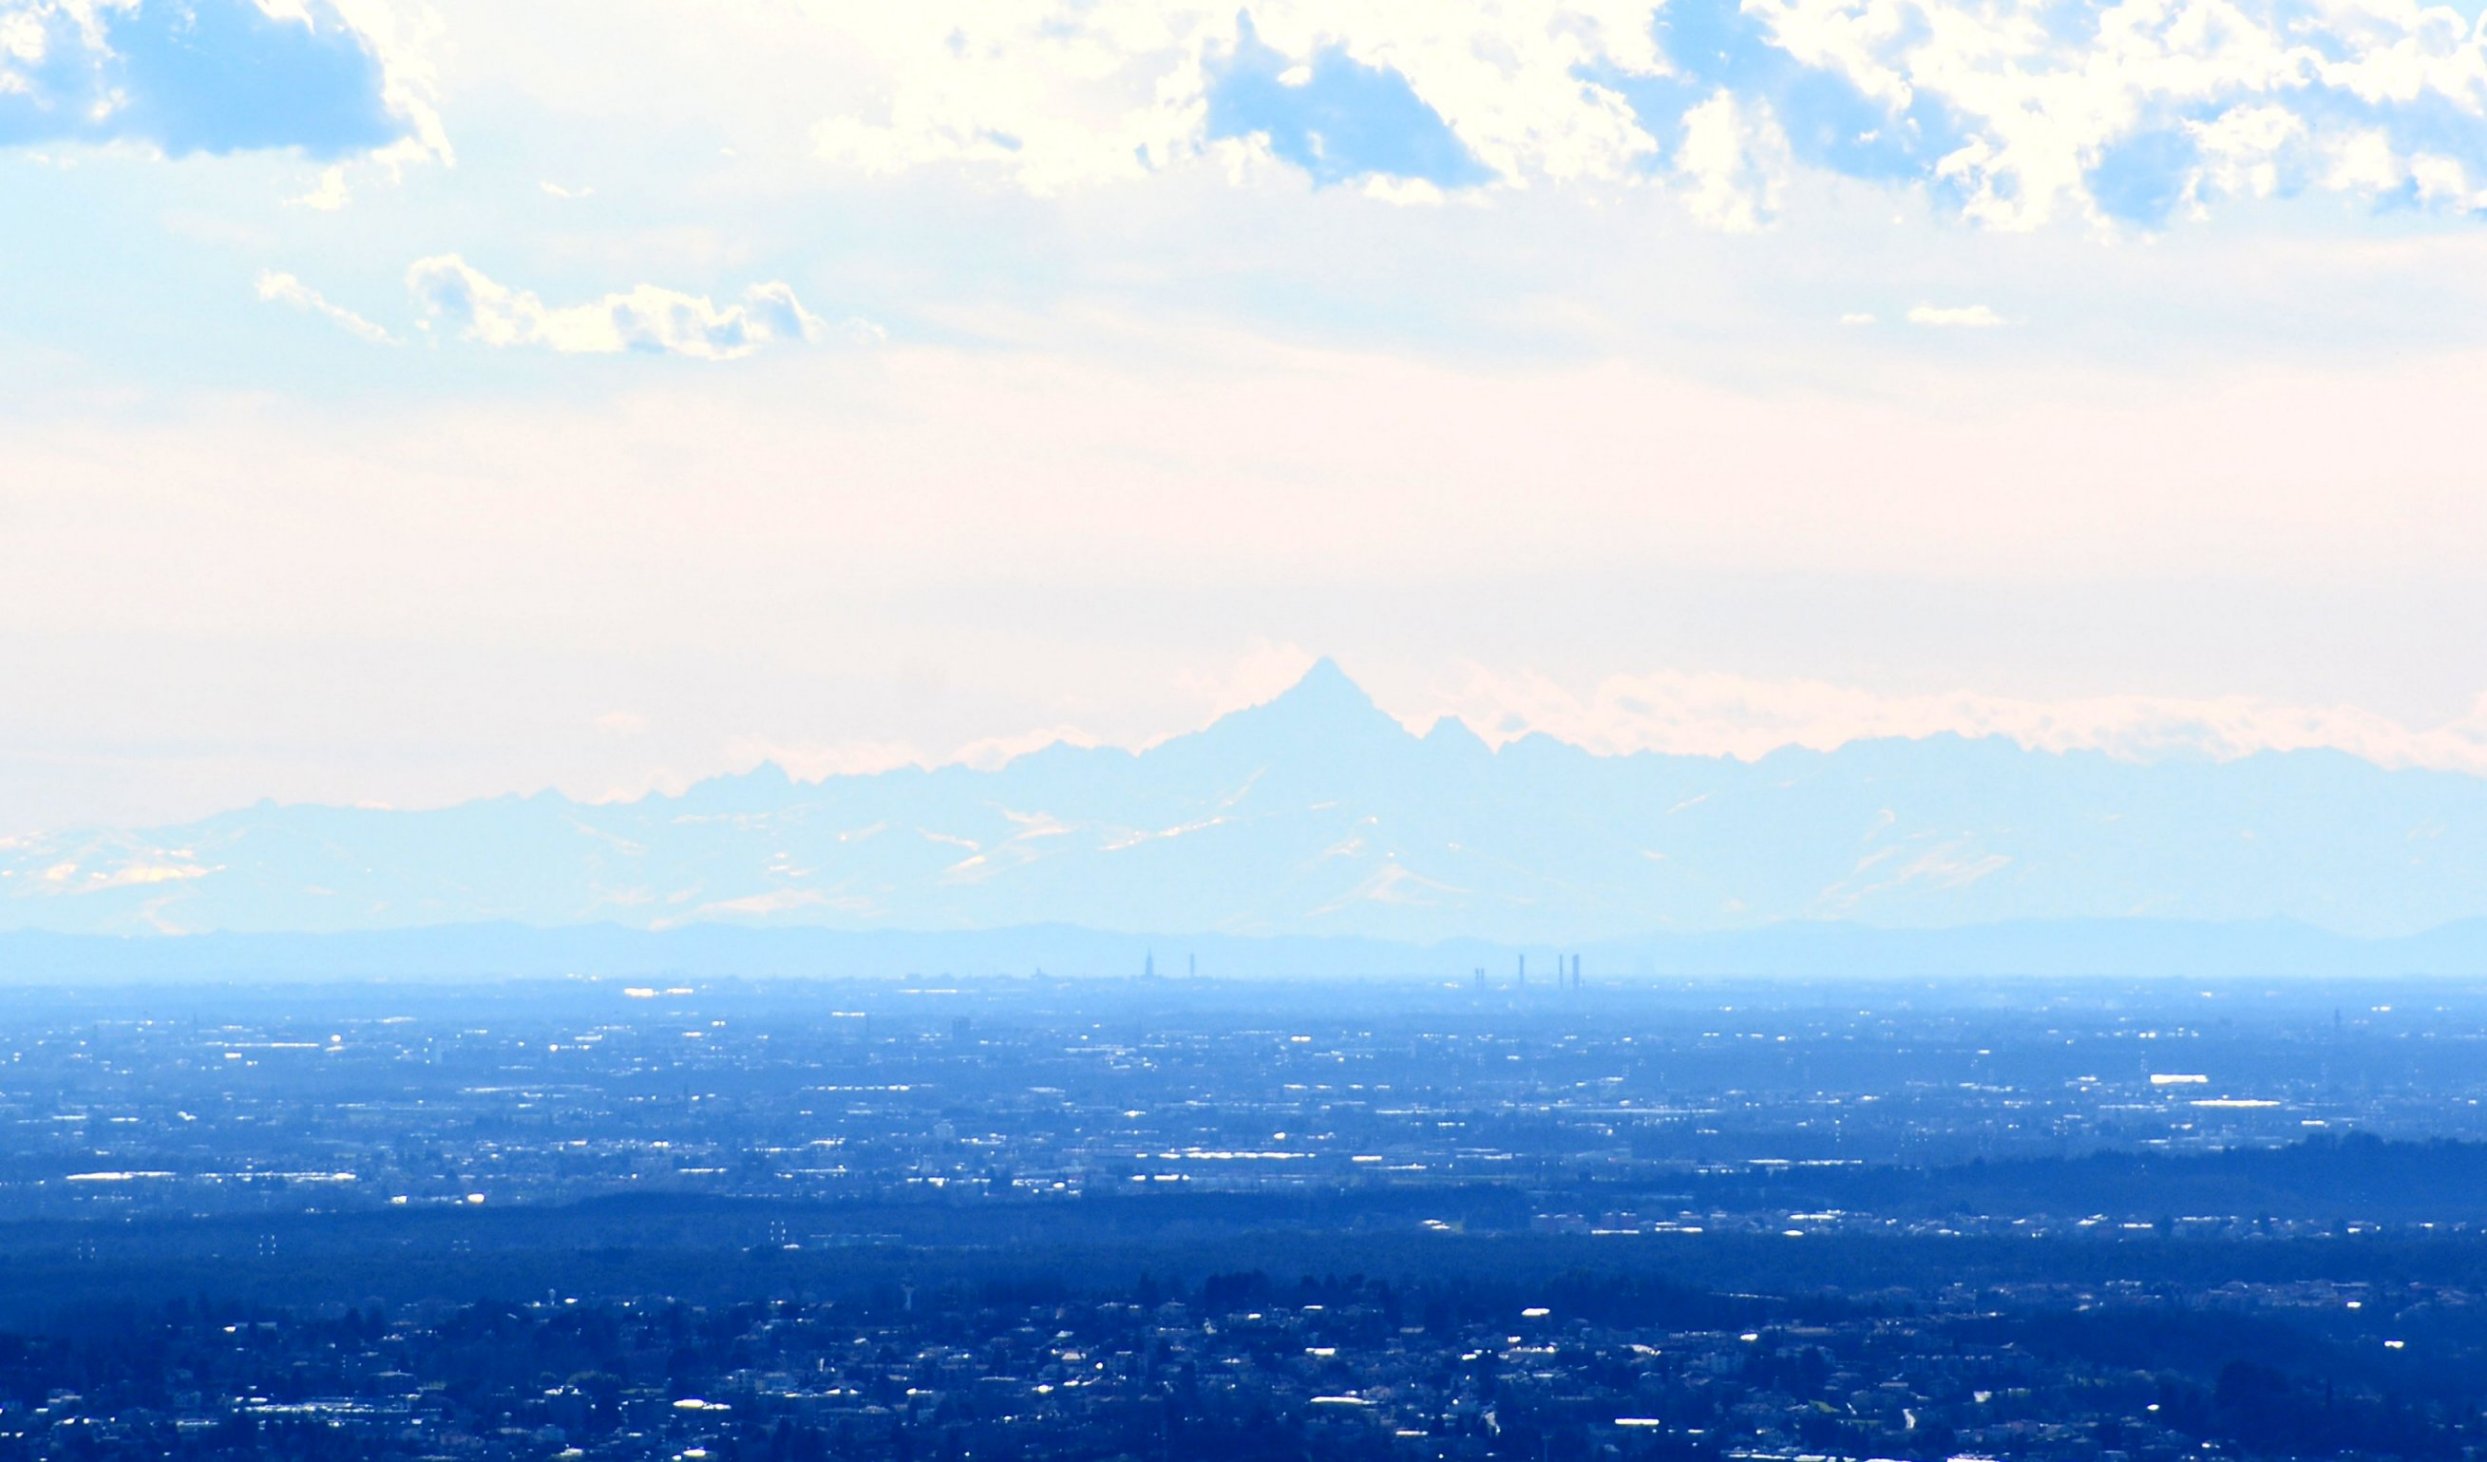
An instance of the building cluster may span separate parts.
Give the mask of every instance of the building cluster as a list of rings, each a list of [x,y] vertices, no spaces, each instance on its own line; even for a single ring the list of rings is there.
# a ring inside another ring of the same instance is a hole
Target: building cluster
[[[495,992],[388,990],[323,1010],[278,995],[196,1016],[30,1001],[0,1036],[0,1212],[22,1216],[568,1201],[627,1190],[826,1200],[913,1186],[1024,1195],[1152,1184],[1234,1192],[1361,1183],[1556,1185],[1585,1170],[1622,1186],[1663,1187],[1670,1175],[1899,1163],[1928,1166],[2109,1151],[2203,1152],[2352,1131],[2433,1137],[2487,1137],[2482,1031],[2379,1012],[2225,1012],[2191,991],[2079,1007],[1894,1009],[1841,989],[1789,1008],[1750,1008],[1731,991],[1363,992],[1223,991],[1207,982],[1101,989],[1058,982],[840,987],[633,986],[587,982]],[[1704,1211],[1643,1208],[1633,1226],[1702,1225]],[[1596,1228],[1600,1210],[1556,1212]]]
[[[757,1459],[1498,1459],[2101,1458],[2151,1462],[2216,1455],[2464,1457],[2485,1438],[2476,1409],[2233,1360],[2206,1374],[2179,1349],[2150,1369],[2078,1359],[2080,1327],[2175,1324],[2194,1312],[2145,1294],[2100,1291],[2069,1311],[2057,1289],[1893,1292],[1788,1305],[1676,1300],[1713,1313],[1630,1317],[1672,1301],[1558,1283],[1545,1304],[1514,1307],[1465,1285],[1249,1274],[1214,1275],[1189,1288],[1145,1280],[1117,1299],[904,1289],[835,1303],[540,1302],[275,1315],[178,1303],[70,1335],[0,1342],[0,1459],[198,1456]],[[2216,1314],[2250,1326],[2257,1304],[2340,1303],[2339,1295],[2238,1292]]]
[[[1578,980],[1524,989],[1230,989],[1204,981],[796,986],[566,984],[473,991],[390,988],[167,997],[31,996],[0,1024],[0,1462],[169,1457],[1161,1462],[1790,1462],[1803,1457],[2145,1462],[2222,1457],[2474,1459],[2487,1443],[2487,1294],[2475,1256],[2487,1195],[2487,1004],[2335,1010],[2244,992],[2105,988],[1994,1004],[1909,990],[1611,989]]]

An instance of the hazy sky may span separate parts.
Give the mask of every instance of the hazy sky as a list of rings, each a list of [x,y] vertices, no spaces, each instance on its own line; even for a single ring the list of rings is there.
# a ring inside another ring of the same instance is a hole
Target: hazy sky
[[[2487,469],[2487,42],[2475,8],[2373,0],[1669,0],[829,3],[825,0],[0,0],[0,829],[171,818],[268,796],[413,805],[519,789],[621,794],[778,758],[802,773],[1004,753],[1056,734],[1145,742],[1267,693],[1327,652],[1411,723],[1455,711],[1495,736],[1537,726],[1601,746],[1734,750],[1951,727],[2146,754],[2312,744],[2487,772]]]

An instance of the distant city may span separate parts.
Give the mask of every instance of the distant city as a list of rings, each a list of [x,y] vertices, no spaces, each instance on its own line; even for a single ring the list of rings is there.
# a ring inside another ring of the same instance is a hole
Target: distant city
[[[2472,1378],[2487,1360],[2487,1289],[2473,1269],[2487,1204],[2487,986],[2449,984],[1633,982],[1553,964],[1444,982],[1264,985],[1189,978],[623,983],[22,991],[0,1042],[0,1456],[1579,1458],[2465,1456],[2484,1442]]]

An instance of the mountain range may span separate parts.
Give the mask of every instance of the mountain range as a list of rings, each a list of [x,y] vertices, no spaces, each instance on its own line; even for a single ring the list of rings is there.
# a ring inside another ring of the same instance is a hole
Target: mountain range
[[[548,792],[408,811],[264,803],[164,829],[75,831],[0,841],[0,929],[92,934],[369,932],[444,925],[610,926],[642,932],[721,924],[854,931],[989,931],[1050,924],[1096,931],[1536,946],[1841,925],[1898,931],[2081,920],[2282,924],[2364,939],[2400,938],[2487,913],[2487,780],[2443,771],[2389,770],[2331,750],[2143,763],[1960,736],[1860,741],[1829,751],[1787,748],[1755,760],[1663,754],[1601,755],[1537,734],[1493,748],[1455,719],[1412,734],[1327,660],[1281,697],[1142,751],[1055,745],[989,770],[958,766],[798,781],[774,765],[627,802],[586,803]]]

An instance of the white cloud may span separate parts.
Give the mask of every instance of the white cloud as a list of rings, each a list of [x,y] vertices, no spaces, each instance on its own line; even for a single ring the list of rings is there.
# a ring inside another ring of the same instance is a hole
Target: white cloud
[[[1834,113],[1817,130],[1856,141],[1924,134],[1904,169],[1880,163],[1860,175],[1926,186],[1974,222],[2024,229],[2070,214],[2101,223],[2153,208],[2103,196],[2096,172],[2128,141],[2192,138],[2140,163],[2147,196],[2177,202],[2314,185],[2376,196],[2414,187],[2420,202],[2454,211],[2478,206],[2476,179],[2487,155],[2487,38],[2451,8],[2408,0],[2119,0],[2078,31],[2031,3],[1992,5],[1979,0],[1754,0],[1743,12],[1800,67],[1846,81],[1881,118]],[[1038,191],[1141,177],[1201,155],[1217,60],[1236,44],[1235,6],[1115,0],[1026,6],[993,1],[907,7],[822,4],[809,13],[864,64],[871,106],[819,120],[813,136],[821,156],[884,176],[932,164],[967,165]],[[1666,57],[1657,39],[1664,8],[1636,0],[1551,0],[1495,5],[1388,0],[1353,7],[1275,0],[1249,9],[1255,36],[1293,63],[1279,78],[1309,78],[1312,59],[1334,53],[1395,72],[1503,184],[1630,184],[1650,177],[1659,134],[1682,128],[1675,170],[1699,218],[1738,231],[1768,219],[1770,166],[1751,134],[1772,105],[1786,99],[1768,81],[1727,101],[1696,89],[1683,117],[1638,115],[1616,81],[1701,75],[1701,57]],[[2449,118],[2474,132],[2449,153],[2430,141]],[[1811,165],[1839,171],[1838,158],[1816,153]]]
[[[2199,697],[2120,695],[2032,698],[1963,690],[1940,694],[1889,693],[1817,680],[1671,671],[1606,675],[1582,693],[1542,673],[1472,666],[1450,688],[1384,699],[1382,709],[1416,732],[1443,716],[1457,717],[1492,745],[1542,733],[1607,756],[1652,753],[1756,759],[1789,746],[1828,751],[1861,740],[1952,735],[2001,738],[2047,752],[2097,752],[2134,763],[2182,757],[2228,761],[2264,752],[2334,749],[2384,766],[2487,775],[2487,693],[2454,721],[2416,727],[2361,707],[2296,703],[2246,695]],[[1313,658],[1300,649],[1263,642],[1222,670],[1183,670],[1176,687],[1198,704],[1197,721],[1179,716],[1160,732],[1111,740],[1078,723],[1064,722],[933,749],[917,743],[868,740],[816,745],[737,737],[720,760],[737,767],[772,761],[802,780],[954,765],[990,770],[1046,747],[1120,744],[1137,751],[1279,694],[1299,679]]]
[[[1440,206],[1449,197],[1441,187],[1424,179],[1399,178],[1376,175],[1364,180],[1360,190],[1364,195],[1377,201],[1402,206]]]
[[[539,346],[560,353],[604,354],[639,351],[718,361],[739,358],[769,344],[814,342],[825,335],[824,323],[805,309],[786,283],[771,281],[751,286],[739,303],[720,306],[709,298],[646,284],[581,305],[553,308],[532,293],[501,285],[453,254],[418,260],[408,271],[408,287],[429,318],[463,337],[492,347]],[[877,329],[857,322],[847,329],[861,339]]]
[[[1791,164],[1786,139],[1767,105],[1748,102],[1723,89],[1683,115],[1684,136],[1675,160],[1687,207],[1699,222],[1729,232],[1751,232],[1773,219],[1779,210]]]
[[[963,766],[979,770],[993,770],[1030,753],[1059,745],[1092,747],[1103,744],[1096,735],[1079,725],[1060,723],[1016,733],[981,736],[945,746],[867,737],[832,743],[789,741],[749,736],[731,738],[720,760],[726,766],[745,767],[772,762],[797,780],[814,781],[830,777],[868,775],[903,769],[929,770],[945,766]],[[636,788],[615,795],[636,795]]]
[[[2477,130],[2487,90],[2487,35],[2450,7],[2407,0],[2330,0],[2307,7],[2274,0],[2126,0],[2100,9],[2092,33],[2069,36],[2033,5],[1986,5],[1967,0],[1755,0],[1776,41],[1801,63],[1844,76],[1866,94],[1897,107],[1921,100],[1938,103],[1957,118],[1965,135],[1935,167],[1936,176],[1959,190],[1964,215],[2004,228],[2032,228],[2070,211],[2104,217],[2091,173],[2119,142],[2157,132],[2193,135],[2202,156],[2163,164],[2175,195],[2197,192],[2203,183],[2260,196],[2286,185],[2281,155],[2306,142],[2319,154],[2357,153],[2351,165],[2307,182],[2378,195],[2402,186],[2417,139],[2436,134],[2446,113],[2466,118],[2473,150],[2487,140]]]
[[[846,749],[882,738],[943,759],[987,731],[1072,725],[1125,744],[1200,723],[1227,695],[1178,683],[1255,631],[1273,642],[1239,695],[1283,684],[1310,649],[1336,652],[1389,709],[1415,720],[1461,656],[1555,669],[1583,702],[1599,668],[1697,663],[1850,684],[1907,672],[2059,706],[2071,688],[2255,691],[2254,707],[2361,706],[2422,730],[2449,719],[2433,698],[2482,686],[2475,545],[2487,539],[2468,406],[2487,370],[2483,353],[2107,375],[1923,348],[1947,337],[1911,328],[1848,335],[1877,372],[1872,392],[1709,385],[1643,362],[1529,363],[1341,352],[1153,324],[1145,352],[1080,352],[1057,315],[1043,351],[912,341],[884,351],[796,351],[769,371],[624,372],[615,391],[415,398],[376,414],[363,398],[239,391],[162,407],[19,406],[8,422],[10,471],[38,483],[0,544],[0,678],[20,692],[0,699],[0,800],[21,824],[202,811],[263,796],[424,804],[558,780],[588,791],[714,769],[731,734]],[[1860,716],[1723,713],[1672,738],[1694,748],[1919,727],[1874,695]],[[2456,300],[2475,245],[2404,239],[2360,253],[2361,269],[2438,281]],[[597,715],[663,708],[643,737],[598,736]],[[214,647],[164,633],[164,604],[217,631]],[[1600,729],[1556,703],[1533,719],[1567,734]],[[92,686],[94,664],[123,665],[107,696]],[[2379,723],[2325,712],[2343,737]]]
[[[1352,9],[1316,0],[1286,0],[1250,8],[1260,41],[1302,62],[1333,46],[1361,64],[1395,70],[1486,168],[1515,183],[1612,181],[1634,176],[1659,148],[1619,91],[1583,73],[1607,72],[1651,77],[1667,69],[1653,36],[1654,8],[1643,0],[1510,0],[1506,3],[1443,4],[1435,0],[1380,0]],[[1236,6],[1206,5],[1202,30],[1225,46]]]
[[[2460,214],[2487,204],[2487,33],[2451,6],[2404,0],[2116,0],[2078,25],[2036,0],[1753,0],[1735,13],[1817,86],[1736,75],[1726,102],[1702,57],[1664,53],[1664,7],[1649,0],[1264,0],[1248,8],[1254,35],[1285,63],[1277,78],[1305,82],[1333,56],[1398,75],[1503,189],[1672,183],[1712,226],[1742,230],[1769,220],[1786,169],[1801,166],[1920,189],[1940,207],[1997,228],[2028,229],[2068,217],[2104,227],[2157,226],[2161,214],[2315,187]],[[701,116],[736,116],[736,137],[785,187],[831,171],[885,177],[928,168],[953,168],[1039,194],[1146,179],[1225,158],[1208,134],[1220,63],[1238,47],[1240,7],[1211,0],[813,0],[773,7],[523,6],[407,0],[199,0],[258,9],[327,33],[348,31],[379,64],[378,101],[403,135],[337,145],[390,166],[451,158],[434,55],[454,57],[468,85],[482,73],[601,126],[660,87]],[[62,71],[44,59],[67,47],[107,60],[113,19],[140,12],[139,0],[0,0],[0,91],[35,95]],[[2135,142],[2167,144],[2138,163],[2146,203],[2118,199],[2100,177]],[[107,88],[43,101],[55,118],[94,110],[141,119],[145,108]],[[1821,145],[1888,144],[1906,135],[1914,149],[1863,165]],[[1801,145],[1781,161],[1759,120],[1771,113]],[[1864,112],[1797,116],[1852,87]],[[60,136],[111,135],[109,128],[64,122]],[[784,157],[782,139],[808,139],[803,159]],[[310,196],[343,198],[341,176]]]
[[[2457,159],[2437,153],[2419,152],[2409,157],[2408,168],[2410,181],[2419,203],[2465,213],[2487,208],[2487,194],[2473,185],[2469,170]]]
[[[1203,154],[1213,63],[1237,47],[1239,7],[1229,4],[1126,0],[1031,5],[1001,0],[906,7],[856,2],[812,9],[850,57],[863,57],[874,84],[853,89],[876,103],[820,119],[811,136],[822,158],[866,173],[886,174],[934,164],[965,164],[993,171],[1037,192],[1138,177]],[[1390,0],[1349,8],[1307,0],[1272,0],[1249,8],[1257,39],[1294,62],[1280,78],[1308,79],[1313,58],[1331,52],[1399,74],[1489,170],[1516,181],[1621,178],[1657,147],[1618,91],[1582,77],[1585,70],[1660,73],[1646,0],[1525,0],[1493,6]]]
[[[2305,122],[2283,106],[2270,103],[2245,103],[2230,108],[2207,120],[2188,124],[2187,130],[2200,152],[2200,166],[2194,185],[2195,196],[2216,195],[2260,199],[2274,196],[2293,182],[2300,168],[2295,156],[2303,150],[2310,131]]]
[[[1201,132],[1199,50],[1184,34],[1191,17],[1178,8],[1121,0],[1093,6],[1017,5],[988,1],[950,6],[833,6],[817,12],[847,52],[862,56],[881,84],[866,92],[883,100],[869,112],[838,112],[819,120],[811,133],[816,152],[831,163],[870,175],[885,175],[936,164],[982,165],[1035,192],[1144,175],[1149,168],[1195,147]]]
[[[333,212],[341,210],[351,202],[351,192],[346,182],[345,169],[341,166],[331,166],[322,170],[318,182],[312,189],[286,201],[291,205],[319,212]]]
[[[1756,758],[1787,745],[1827,750],[1856,740],[1934,735],[1997,736],[2046,751],[2096,751],[2131,760],[2194,755],[2229,760],[2260,752],[2330,748],[2390,767],[2417,767],[2487,775],[2487,694],[2460,718],[2438,726],[2414,727],[2357,706],[2297,704],[2252,696],[2180,697],[2117,695],[2043,699],[1977,693],[1895,694],[1807,679],[1767,679],[1720,673],[1661,672],[1607,676],[1581,694],[1543,675],[1476,668],[1439,702],[1439,711],[1460,716],[1493,742],[1538,730],[1610,754],[1649,751]]]
[[[1908,310],[1905,317],[1910,324],[1931,328],[1992,329],[2010,323],[1991,308],[1982,304],[1966,306],[1945,306],[1919,305]]]
[[[395,338],[384,328],[343,307],[334,304],[293,274],[277,271],[262,271],[256,279],[256,292],[261,300],[285,305],[325,318],[359,338],[379,344],[396,344]]]
[[[444,40],[442,18],[434,6],[398,0],[328,0],[334,11],[355,30],[382,65],[382,95],[391,112],[407,122],[408,136],[374,156],[390,168],[426,161],[453,164],[456,155],[438,108],[439,81],[434,55]],[[272,10],[285,0],[260,0]],[[289,0],[299,7],[307,0]]]

